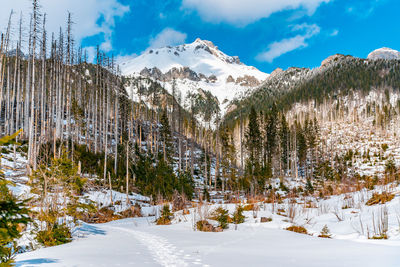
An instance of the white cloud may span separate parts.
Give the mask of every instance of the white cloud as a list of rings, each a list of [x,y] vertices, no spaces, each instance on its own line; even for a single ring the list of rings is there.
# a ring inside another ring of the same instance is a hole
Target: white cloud
[[[49,33],[54,32],[58,34],[60,26],[65,30],[68,11],[72,13],[72,18],[74,22],[73,29],[74,36],[78,43],[85,37],[92,36],[102,33],[104,37],[102,46],[110,50],[111,44],[111,38],[116,18],[122,17],[129,12],[129,6],[125,6],[119,3],[118,0],[38,0],[41,7],[41,12],[47,14],[47,30]],[[9,14],[12,8],[16,14],[14,16],[14,27],[17,27],[17,22],[20,12],[23,12],[25,27],[29,28],[29,19],[31,11],[31,1],[25,0],[0,0],[1,7],[0,12],[0,31],[4,31],[6,27]]]
[[[187,34],[175,30],[171,28],[166,28],[158,34],[153,38],[150,39],[149,44],[149,48],[158,48],[168,46],[173,46],[185,43],[187,36]]]
[[[354,1],[349,3],[350,5],[346,7],[346,12],[350,14],[359,18],[364,19],[368,17],[372,14],[373,14],[376,8],[381,5],[387,2],[387,0],[366,0],[362,1],[358,1],[358,2]]]
[[[196,10],[203,19],[210,22],[226,22],[240,26],[244,26],[248,24],[256,21],[262,18],[268,18],[271,14],[285,10],[305,9],[309,15],[313,14],[320,4],[328,2],[332,0],[245,0],[247,1],[239,0],[182,0],[182,7],[185,9]]]
[[[282,55],[294,50],[306,47],[308,46],[307,40],[316,35],[320,33],[320,27],[315,24],[310,25],[308,24],[300,24],[292,27],[292,31],[303,31],[303,34],[299,34],[293,37],[284,39],[271,43],[268,47],[266,51],[261,53],[257,55],[256,59],[260,61],[272,62],[276,58],[280,57]]]
[[[336,36],[339,34],[339,30],[335,29],[331,32],[330,36],[333,36],[331,37]]]
[[[185,43],[187,36],[187,34],[175,30],[171,28],[166,28],[163,30],[155,36],[150,38],[149,43],[149,47],[145,50],[141,52],[143,53],[149,50],[150,49],[154,49],[169,46],[174,46],[179,45]],[[134,53],[135,54],[121,54],[116,57],[116,61],[118,65],[119,64],[123,67],[124,63],[128,62],[133,59],[137,57],[139,55]]]

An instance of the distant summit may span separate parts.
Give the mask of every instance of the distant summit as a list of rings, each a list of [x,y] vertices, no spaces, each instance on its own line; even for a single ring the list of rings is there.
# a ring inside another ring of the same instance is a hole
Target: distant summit
[[[400,53],[399,51],[384,47],[385,48],[382,48],[375,50],[368,55],[368,59],[375,60],[379,59],[392,60],[399,60],[400,58]]]

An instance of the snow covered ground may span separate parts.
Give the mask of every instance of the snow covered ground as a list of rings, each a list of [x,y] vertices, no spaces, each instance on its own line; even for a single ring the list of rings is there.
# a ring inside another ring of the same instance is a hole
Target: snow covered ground
[[[397,194],[393,200],[383,205],[366,206],[365,202],[371,197],[373,191],[364,191],[334,196],[325,200],[297,199],[297,203],[284,202],[280,204],[259,203],[259,209],[255,212],[246,210],[246,222],[238,225],[230,224],[229,230],[219,233],[209,233],[194,231],[195,222],[199,219],[198,208],[192,208],[189,215],[182,215],[181,211],[176,213],[172,226],[158,226],[154,224],[155,216],[120,220],[102,224],[93,225],[84,223],[74,231],[74,241],[64,245],[28,252],[17,256],[17,266],[246,266],[382,266],[400,266],[400,187],[386,187],[376,189],[377,193],[383,189]],[[374,235],[374,228],[379,226],[380,213],[387,209],[387,240],[373,240],[368,238]],[[306,227],[308,235],[291,232],[284,229],[294,224]],[[317,237],[325,225],[329,228],[332,238],[328,239]],[[202,214],[211,213],[219,204],[202,205]],[[222,204],[232,214],[235,209],[235,204]],[[260,217],[272,217],[272,222],[260,223]],[[292,210],[293,217],[288,216],[289,210]]]
[[[399,245],[382,242],[357,243],[347,240],[324,239],[270,228],[267,223],[248,223],[239,225],[237,232],[233,229],[220,233],[208,233],[193,231],[190,221],[167,226],[158,226],[150,225],[148,217],[122,220],[99,225],[90,225],[84,224],[80,229],[80,238],[71,243],[21,254],[17,258],[17,266],[167,266],[313,266],[400,266]]]
[[[154,214],[158,216],[160,207],[148,205],[149,198],[134,194],[129,196],[131,204],[138,203],[142,206],[142,214],[147,217],[120,220],[102,224],[90,224],[82,223],[80,227],[73,229],[74,240],[70,243],[56,247],[44,248],[20,254],[16,258],[17,266],[243,266],[390,266],[400,267],[400,186],[394,184],[377,188],[373,191],[366,190],[334,196],[324,199],[305,198],[287,199],[280,203],[257,203],[258,208],[254,211],[245,211],[246,222],[237,226],[230,224],[230,228],[220,233],[209,233],[194,231],[195,222],[199,220],[198,208],[192,208],[189,215],[182,215],[182,211],[176,213],[172,226],[156,226]],[[25,158],[17,154],[17,169],[11,170],[14,166],[11,157],[1,159],[7,177],[16,183],[11,188],[13,192],[21,197],[29,197],[30,187],[25,184],[27,179],[22,169]],[[111,201],[110,192],[105,190],[87,192],[82,199],[90,199],[100,207],[109,205]],[[392,192],[395,196],[391,201],[381,205],[366,206],[366,201],[371,198],[373,192]],[[126,195],[113,191],[113,201],[116,211],[126,210]],[[299,225],[307,229],[308,235],[300,234],[284,230],[291,225]],[[377,235],[381,226],[389,238],[386,240],[373,240],[369,238]],[[317,237],[325,225],[330,229],[331,239]],[[211,213],[219,204],[202,205],[202,214]],[[222,204],[232,214],[236,208],[236,204]],[[261,223],[261,217],[272,218],[271,222]]]

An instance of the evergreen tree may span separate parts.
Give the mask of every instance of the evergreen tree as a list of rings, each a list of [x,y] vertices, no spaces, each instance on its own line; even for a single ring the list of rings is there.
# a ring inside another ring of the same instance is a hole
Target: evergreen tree
[[[297,151],[297,155],[300,167],[302,167],[304,172],[305,163],[306,165],[307,151],[307,144],[303,129],[302,129],[301,125],[296,122],[296,140],[297,148],[296,146]]]
[[[183,172],[179,173],[178,180],[178,190],[180,190],[181,194],[183,194],[190,200],[192,199],[194,192],[194,181],[189,171],[185,171],[187,172]]]
[[[27,201],[20,201],[13,196],[9,191],[7,186],[9,183],[5,178],[1,168],[0,171],[0,266],[10,266],[13,262],[14,255],[18,252],[18,247],[16,241],[21,235],[21,225],[27,224],[30,220],[28,213],[28,210],[25,206]],[[12,135],[0,138],[0,145],[11,144],[17,144],[13,141],[21,131],[20,131]]]
[[[277,116],[278,114],[276,105],[274,103],[269,113],[267,113],[266,118],[266,141],[267,163],[269,168],[271,168],[272,160],[277,144],[276,139],[277,141]]]
[[[289,146],[288,148],[289,142],[289,138],[290,132],[289,127],[284,114],[282,113],[280,117],[279,134],[280,143],[281,157],[281,161],[282,167],[285,171],[286,170],[288,166],[288,162]]]
[[[261,141],[261,135],[259,126],[258,117],[254,107],[252,107],[249,117],[249,121],[248,128],[246,132],[246,138],[245,142],[246,148],[248,152],[248,157],[246,167],[246,172],[254,183],[257,179],[260,186],[263,186],[262,181],[258,180],[259,176],[260,172],[260,163]]]
[[[164,109],[162,114],[161,117],[160,124],[161,122],[160,133],[160,140],[162,143],[162,150],[163,160],[171,164],[173,159],[173,141],[169,122],[166,109]]]
[[[318,123],[315,117],[314,120],[310,120],[306,117],[304,129],[304,134],[306,141],[307,146],[307,150],[309,150],[309,155],[311,156],[310,163],[311,172],[309,173],[312,173],[314,168],[315,154],[315,149],[317,145],[318,131]]]
[[[236,153],[233,138],[226,126],[219,131],[220,135],[222,155],[222,165],[221,163],[222,170],[222,174],[223,180],[220,181],[222,191],[223,190],[227,189],[230,190],[234,190],[236,183]]]

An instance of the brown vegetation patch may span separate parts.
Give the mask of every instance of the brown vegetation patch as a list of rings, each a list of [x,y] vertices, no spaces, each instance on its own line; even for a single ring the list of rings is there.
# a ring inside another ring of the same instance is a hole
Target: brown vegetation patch
[[[383,204],[390,201],[394,198],[394,195],[390,193],[384,192],[380,194],[378,193],[374,193],[370,199],[366,202],[366,205],[370,206],[378,204]]]
[[[253,211],[255,209],[255,205],[253,204],[247,204],[249,205],[245,205],[243,208],[244,211]]]
[[[196,227],[198,231],[209,232],[221,232],[224,230],[220,227],[215,227],[206,220],[201,220],[196,223]]]
[[[159,225],[170,225],[171,223],[171,219],[169,217],[165,217],[163,216],[161,217],[156,220],[156,224]]]
[[[188,209],[184,209],[182,213],[184,215],[189,215],[190,214],[190,210]]]
[[[272,218],[270,217],[261,217],[260,222],[262,223],[271,222],[272,220]]]
[[[141,209],[140,205],[136,203],[135,206],[132,206],[126,210],[125,210],[120,213],[123,218],[127,218],[142,217]]]
[[[384,239],[388,239],[388,238],[387,234],[382,234],[380,235],[374,236],[369,238],[369,239],[380,240]]]
[[[300,226],[293,225],[291,226],[286,228],[286,230],[298,233],[304,234],[308,234],[307,230],[304,227]]]
[[[83,214],[82,218],[79,218],[83,221],[87,223],[104,223],[120,219],[122,218],[122,216],[115,214],[114,211],[107,207],[104,207],[99,210],[93,213],[87,213]]]

